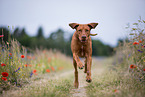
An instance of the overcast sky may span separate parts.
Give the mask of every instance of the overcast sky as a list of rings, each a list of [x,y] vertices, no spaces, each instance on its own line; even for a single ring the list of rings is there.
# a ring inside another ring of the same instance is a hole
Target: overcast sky
[[[47,38],[51,32],[55,31],[59,28],[61,28],[65,31],[70,32],[70,33],[75,31],[68,26],[68,24],[74,22],[83,24],[88,23],[94,22],[98,22],[100,24],[95,28],[97,29],[92,30],[92,33],[98,33],[98,36],[94,36],[95,39],[98,39],[102,41],[107,44],[114,46],[116,45],[118,39],[124,37],[126,32],[127,33],[125,29],[127,23],[132,23],[136,22],[139,18],[140,15],[145,21],[145,0],[0,0],[0,26],[14,26],[14,28],[18,27],[23,28],[24,26],[29,35],[36,35],[39,26],[43,26],[44,34]]]

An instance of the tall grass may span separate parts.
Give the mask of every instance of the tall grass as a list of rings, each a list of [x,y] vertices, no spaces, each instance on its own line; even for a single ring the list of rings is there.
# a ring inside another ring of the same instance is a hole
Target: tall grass
[[[65,69],[70,69],[71,67],[72,59],[64,55],[57,51],[51,50],[41,50],[35,49],[37,50],[31,50],[22,46],[19,42],[15,40],[11,40],[10,42],[6,42],[6,44],[3,40],[3,37],[6,37],[2,35],[1,39],[0,50],[0,65],[1,63],[0,70],[0,92],[2,93],[3,90],[7,90],[11,88],[12,87],[20,87],[24,85],[25,83],[29,83],[31,78],[42,74],[47,73],[47,74],[55,72],[62,71]]]
[[[104,71],[104,74],[100,75],[100,76],[96,74],[95,76],[97,76],[94,80],[90,85],[86,87],[87,91],[87,95],[90,97],[133,97],[144,97],[145,93],[145,50],[145,30],[144,32],[145,26],[145,21],[140,18],[137,22],[132,24],[133,25],[128,25],[128,27],[126,27],[128,32],[128,36],[126,40],[118,47],[116,49],[116,55],[114,56],[114,60],[113,65],[108,66],[109,68],[109,69]]]
[[[117,64],[120,66],[122,70],[126,71],[126,70],[132,74],[132,77],[141,81],[145,81],[145,30],[144,32],[145,28],[145,21],[141,19],[141,16],[140,18],[137,22],[132,24],[133,25],[129,25],[125,28],[127,28],[129,33],[128,40],[126,41],[124,41],[123,46],[120,46],[117,50],[117,56],[120,62]]]

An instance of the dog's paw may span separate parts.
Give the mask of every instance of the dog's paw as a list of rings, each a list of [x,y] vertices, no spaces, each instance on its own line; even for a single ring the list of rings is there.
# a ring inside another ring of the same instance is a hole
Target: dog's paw
[[[78,82],[75,82],[74,85],[75,88],[78,88],[79,84]]]
[[[88,83],[92,82],[92,79],[89,77],[87,77],[86,80]]]
[[[80,68],[78,69],[83,69],[85,66],[80,62],[78,66]]]
[[[84,67],[85,66],[80,66],[79,69],[83,69]]]

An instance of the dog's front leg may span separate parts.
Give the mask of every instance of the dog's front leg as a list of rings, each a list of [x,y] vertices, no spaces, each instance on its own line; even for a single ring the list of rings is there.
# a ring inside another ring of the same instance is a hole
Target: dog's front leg
[[[74,74],[75,74],[75,78],[74,87],[77,88],[78,88],[79,84],[78,79],[78,75],[77,64],[75,60],[74,59],[73,57],[73,63],[75,71]]]
[[[73,58],[76,62],[78,67],[80,68],[78,69],[83,69],[84,65],[83,64],[80,60],[78,55],[75,53],[73,53]]]
[[[86,80],[87,82],[91,82],[92,81],[91,76],[91,68],[92,60],[91,56],[87,56],[87,73]]]

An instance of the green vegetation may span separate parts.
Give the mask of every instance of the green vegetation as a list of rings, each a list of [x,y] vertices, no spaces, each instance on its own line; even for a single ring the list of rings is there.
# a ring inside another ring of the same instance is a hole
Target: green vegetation
[[[69,69],[72,67],[71,58],[68,57],[64,55],[59,52],[50,50],[39,50],[37,49],[34,51],[29,50],[22,46],[18,42],[13,40],[11,43],[7,42],[7,44],[4,44],[4,42],[0,48],[0,64],[1,62],[0,71],[0,78],[1,76],[0,83],[0,92],[4,91],[2,90],[7,90],[14,86],[20,87],[24,85],[25,83],[29,83],[30,82],[30,78],[33,77],[46,73],[49,75],[49,73],[58,72],[62,71],[65,69]],[[32,53],[27,53],[30,52]]]
[[[94,78],[94,82],[87,86],[86,88],[87,92],[87,96],[92,97],[135,97],[144,97],[145,93],[145,55],[145,35],[144,31],[145,27],[145,21],[140,18],[137,23],[133,23],[133,25],[128,25],[127,29],[130,31],[128,39],[121,41],[121,43],[116,49],[116,53],[114,57],[114,60],[113,65],[108,65],[105,71],[104,70],[104,74],[98,76],[97,74],[93,75],[98,77]]]

